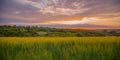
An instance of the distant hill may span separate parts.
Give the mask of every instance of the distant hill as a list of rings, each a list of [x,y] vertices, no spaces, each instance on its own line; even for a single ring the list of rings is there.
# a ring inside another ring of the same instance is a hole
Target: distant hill
[[[42,36],[40,37],[45,36],[47,36],[50,37],[48,36],[53,37],[75,37],[90,36],[120,36],[120,29],[64,29],[52,28],[44,27],[30,26],[10,26],[2,25],[4,26],[0,26],[0,36],[3,37],[20,37],[35,36]]]

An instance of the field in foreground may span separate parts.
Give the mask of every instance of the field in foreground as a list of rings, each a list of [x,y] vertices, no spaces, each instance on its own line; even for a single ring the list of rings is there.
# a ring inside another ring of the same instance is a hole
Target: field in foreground
[[[120,60],[120,37],[0,37],[0,60]]]

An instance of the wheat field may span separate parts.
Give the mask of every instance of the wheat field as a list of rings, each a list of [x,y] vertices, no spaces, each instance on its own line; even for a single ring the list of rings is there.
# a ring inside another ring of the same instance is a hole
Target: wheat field
[[[120,60],[120,37],[0,37],[0,60]]]

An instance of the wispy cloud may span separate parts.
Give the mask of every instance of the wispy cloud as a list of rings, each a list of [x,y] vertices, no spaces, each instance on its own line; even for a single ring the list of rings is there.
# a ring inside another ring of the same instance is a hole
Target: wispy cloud
[[[88,8],[84,8],[76,9],[64,8],[58,8],[60,7],[55,8],[54,6],[47,6],[47,7],[40,9],[40,12],[44,14],[48,14],[57,15],[71,15],[83,13],[88,10],[90,9]]]

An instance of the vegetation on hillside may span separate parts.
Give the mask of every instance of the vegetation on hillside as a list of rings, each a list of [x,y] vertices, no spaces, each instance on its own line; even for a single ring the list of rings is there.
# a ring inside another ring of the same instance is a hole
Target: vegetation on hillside
[[[65,36],[69,37],[73,37],[78,36],[76,37],[87,36],[120,36],[120,30],[76,30],[64,29],[50,28],[45,27],[47,28],[43,27],[31,26],[9,26],[3,25],[5,26],[0,26],[0,36],[3,37],[20,37],[35,36],[46,36],[50,37],[48,36],[53,37],[58,37],[56,36],[63,37],[67,37]]]

